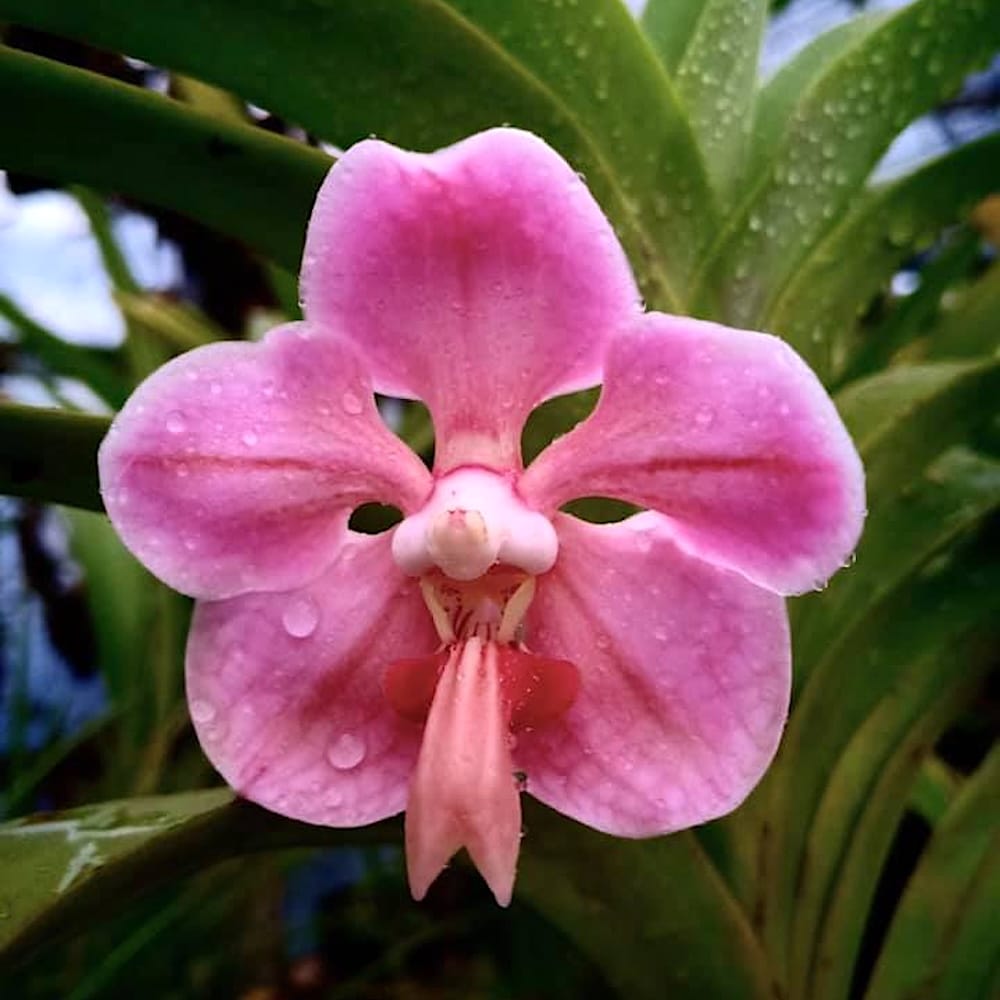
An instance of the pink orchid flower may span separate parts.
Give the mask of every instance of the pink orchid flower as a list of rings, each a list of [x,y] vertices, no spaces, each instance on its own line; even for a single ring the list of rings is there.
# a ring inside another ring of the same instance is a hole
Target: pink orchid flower
[[[297,820],[342,827],[369,823],[406,809],[407,874],[418,899],[463,845],[502,905],[511,897],[519,846],[521,790],[591,827],[628,838],[664,834],[718,817],[742,802],[774,755],[790,700],[790,643],[783,596],[820,586],[852,552],[864,515],[863,475],[858,457],[829,397],[798,355],[776,337],[643,310],[623,249],[580,177],[539,138],[505,127],[424,156],[368,139],[349,150],[326,177],[310,220],[301,279],[304,322],[279,327],[259,343],[219,343],[184,354],[143,382],[116,419],[99,455],[102,491],[110,517],[130,550],[161,580],[198,599],[186,654],[190,714],[208,758],[240,795]],[[544,399],[602,384],[595,412],[524,468],[519,443],[526,417]],[[424,400],[433,418],[437,450],[432,472],[382,423],[373,392]],[[568,500],[593,495],[619,498],[647,509],[619,523],[599,526],[560,512]],[[363,536],[347,526],[352,509],[372,500],[397,506],[405,518],[392,532]]]

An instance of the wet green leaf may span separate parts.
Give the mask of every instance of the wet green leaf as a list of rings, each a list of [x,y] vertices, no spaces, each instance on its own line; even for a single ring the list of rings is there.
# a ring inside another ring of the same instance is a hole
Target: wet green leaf
[[[9,322],[17,333],[18,341],[25,351],[34,356],[53,374],[79,379],[112,408],[118,408],[128,395],[128,382],[121,368],[120,359],[116,352],[83,347],[69,343],[44,327],[25,313],[7,296],[0,294],[0,316]]]
[[[876,646],[894,607],[907,607],[908,596],[922,568],[972,530],[1000,503],[1000,484],[996,462],[958,450],[930,464],[944,449],[962,440],[993,413],[998,362],[971,364],[942,364],[895,370],[858,384],[837,398],[867,467],[870,511],[855,565],[836,576],[826,592],[792,602],[796,702],[775,764],[741,811],[710,828],[711,847],[735,892],[767,935],[770,951],[784,965],[798,869],[812,819],[826,780],[855,729],[883,694],[881,671],[860,669],[866,652]]]
[[[239,239],[291,269],[298,270],[306,223],[316,191],[332,161],[325,155],[259,129],[230,125],[144,90],[0,46],[0,160],[5,168],[59,181],[79,182],[180,212]]]
[[[908,593],[904,604],[897,603],[892,621],[885,622],[872,647],[863,651],[856,646],[847,652],[866,658],[868,669],[880,672],[893,683],[875,682],[885,693],[854,733],[829,775],[808,836],[797,885],[791,961],[792,993],[831,1000],[847,995],[852,969],[881,868],[921,766],[942,731],[977,690],[991,664],[999,630],[994,624],[1000,611],[999,576],[995,567],[976,566],[974,560],[961,560],[942,575]]]
[[[919,474],[933,458],[953,444],[962,441],[976,428],[991,419],[995,411],[993,403],[1000,388],[1000,359],[992,358],[974,362],[941,362],[899,367],[851,384],[836,396],[838,408],[864,460],[870,509],[887,501]]]
[[[973,0],[959,5],[952,0],[916,0],[839,52],[804,92],[762,178],[751,186],[737,211],[726,222],[703,262],[701,290],[694,299],[699,312],[739,326],[759,327],[771,313],[771,307],[814,246],[837,223],[896,134],[917,116],[952,95],[968,72],[987,60],[1000,45],[1000,8],[991,0]],[[925,72],[912,72],[916,60]]]
[[[953,151],[908,176],[866,192],[838,223],[805,256],[792,278],[765,315],[764,325],[784,337],[827,379],[841,378],[847,360],[859,343],[858,318],[876,294],[885,287],[898,267],[922,244],[930,243],[944,226],[956,220],[979,199],[996,186],[996,163],[1000,154],[1000,134],[993,134]]]
[[[618,228],[651,303],[678,306],[700,249],[707,244],[714,226],[713,201],[697,145],[668,79],[626,8],[617,0],[578,0],[573,5],[520,0],[484,3],[479,0],[256,0],[202,0],[195,16],[178,17],[173,0],[148,0],[138,18],[130,0],[0,0],[0,17],[150,60],[229,89],[343,148],[372,133],[410,148],[433,149],[492,125],[514,124],[543,135],[581,171]]]
[[[98,510],[103,509],[98,488],[96,454],[100,443],[109,428],[109,418],[59,410],[28,407],[0,402],[0,493]]]
[[[847,370],[842,377],[844,382],[868,375],[886,367],[901,350],[908,347],[907,356],[912,355],[914,342],[937,317],[944,296],[952,286],[968,275],[981,254],[981,242],[978,232],[962,227],[956,232],[947,235],[933,259],[924,264],[920,271],[918,288],[895,303],[887,316],[864,332],[861,342],[847,364]],[[974,356],[988,352],[981,350],[965,352]],[[949,356],[946,349],[942,356]]]
[[[753,1000],[774,997],[773,985],[764,956],[746,918],[690,832],[648,841],[618,840],[570,822],[526,800],[526,832],[516,892],[547,916],[599,964],[619,994],[639,1000],[670,998]]]
[[[907,1000],[930,995],[943,1000],[985,1000],[990,994],[991,964],[988,957],[996,948],[996,902],[1000,879],[1000,748],[995,748],[971,778],[967,779],[935,830],[897,908],[866,994],[866,1000]]]
[[[770,159],[792,125],[798,103],[835,61],[884,21],[887,15],[880,12],[857,15],[843,24],[821,34],[778,70],[760,91],[755,105],[748,160],[744,173],[744,182],[757,181],[767,169]]]
[[[705,5],[704,0],[648,0],[642,12],[640,23],[653,48],[670,76],[675,75],[678,67],[698,28],[699,18]]]
[[[955,298],[942,312],[937,323],[929,332],[926,347],[926,355],[931,358],[949,358],[996,353],[1000,346],[1000,264],[995,262],[976,280],[955,294]]]
[[[337,830],[293,822],[236,798],[228,788],[119,801],[53,814],[40,814],[0,826],[0,963],[14,963],[44,944],[70,934],[117,909],[141,893],[229,858],[256,851],[289,847],[376,843],[398,840],[398,823],[390,821],[359,830]]]
[[[686,34],[683,50],[673,70],[680,98],[688,113],[711,179],[723,203],[728,202],[742,173],[749,140],[756,86],[759,49],[768,7],[766,0],[705,0],[698,4],[656,4],[656,10],[647,10],[643,16],[656,46],[662,39],[665,63],[670,62],[672,50],[681,35]],[[693,23],[690,16],[692,7],[698,8]]]

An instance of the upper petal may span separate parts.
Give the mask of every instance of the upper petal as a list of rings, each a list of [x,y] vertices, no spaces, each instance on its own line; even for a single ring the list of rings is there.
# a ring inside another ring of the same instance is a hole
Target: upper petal
[[[266,808],[308,822],[336,826],[362,825],[403,810],[423,727],[400,716],[382,695],[381,680],[387,665],[403,657],[427,655],[439,644],[415,582],[402,576],[390,556],[388,535],[363,536],[350,533],[333,566],[309,585],[286,593],[253,593],[223,601],[197,604],[187,650],[187,688],[191,715],[206,755],[236,791]]]
[[[580,178],[548,145],[529,133],[507,128],[490,130],[430,155],[408,152],[372,139],[352,147],[331,171],[321,189],[309,225],[302,274],[303,307],[306,317],[348,336],[365,354],[379,392],[423,399],[432,411],[436,433],[436,461],[441,472],[469,461],[501,467],[520,467],[520,428],[533,406],[550,396],[598,383],[605,342],[638,308],[639,295],[625,257],[607,220]]]
[[[312,578],[331,561],[351,508],[367,500],[380,500],[412,511],[430,491],[430,476],[415,455],[384,427],[375,407],[370,386],[353,349],[328,338],[313,337],[305,324],[275,329],[261,343],[227,342],[202,347],[174,359],[141,384],[116,419],[98,454],[102,493],[110,517],[124,542],[150,570],[178,591],[213,600],[249,590],[288,588]]]
[[[647,512],[616,525],[592,525],[561,514],[556,519],[562,551],[554,569],[541,579],[526,624],[526,643],[538,652],[572,661],[580,671],[580,689],[569,711],[556,721],[518,733],[513,762],[527,774],[527,791],[556,809],[598,829],[622,836],[646,836],[666,833],[710,820],[735,808],[756,784],[774,755],[787,712],[791,680],[789,635],[783,599],[735,575],[687,555],[675,546],[661,516]]]
[[[529,503],[550,510],[573,498],[589,495],[613,496],[658,510],[669,517],[675,539],[686,550],[780,593],[798,593],[822,585],[857,545],[865,512],[863,469],[855,449],[828,395],[813,373],[790,347],[774,336],[726,328],[716,324],[653,313],[610,345],[601,399],[592,416],[546,449],[524,474],[519,487]]]

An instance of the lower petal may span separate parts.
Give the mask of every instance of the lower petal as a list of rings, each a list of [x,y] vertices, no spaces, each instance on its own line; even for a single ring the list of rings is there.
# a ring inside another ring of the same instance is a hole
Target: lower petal
[[[416,583],[400,574],[390,554],[390,535],[366,536],[349,532],[335,564],[308,586],[282,593],[258,593],[197,605],[187,650],[187,684],[190,712],[205,754],[239,794],[273,811],[307,822],[333,826],[360,826],[402,811],[420,743],[421,725],[403,719],[386,701],[380,684],[387,664],[404,657],[432,653],[438,642]]]
[[[563,514],[556,517],[561,553],[555,568],[541,579],[527,619],[526,643],[539,653],[572,661],[580,672],[580,690],[570,710],[557,721],[518,734],[514,763],[527,774],[527,791],[554,808],[597,829],[623,836],[647,836],[667,833],[711,820],[735,808],[757,783],[774,755],[787,713],[790,687],[790,645],[784,601],[740,576],[687,555],[676,546],[662,517],[647,512],[615,525],[592,525]]]

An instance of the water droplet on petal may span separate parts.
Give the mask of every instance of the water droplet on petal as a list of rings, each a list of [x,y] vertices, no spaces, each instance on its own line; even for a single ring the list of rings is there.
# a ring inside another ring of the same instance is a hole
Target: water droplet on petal
[[[344,411],[351,415],[359,415],[362,411],[362,400],[355,394],[349,391],[344,393],[341,400]]]
[[[296,638],[306,638],[314,632],[318,624],[319,618],[319,611],[315,601],[311,597],[303,596],[292,600],[285,610],[282,617],[282,624],[288,634]]]
[[[213,705],[208,701],[201,699],[195,699],[190,704],[190,713],[192,720],[198,723],[205,723],[210,721],[216,716],[216,711]]]
[[[364,759],[366,751],[364,742],[358,737],[349,733],[344,733],[332,742],[327,752],[327,760],[335,768],[342,770],[349,770],[358,766]]]
[[[257,444],[258,440],[258,435],[252,431],[247,431],[242,434],[241,440],[246,447],[251,447]]]
[[[265,397],[270,398],[274,396],[276,389],[276,385],[274,379],[267,379],[262,384],[262,392]]]
[[[179,411],[172,411],[167,415],[166,422],[166,428],[169,433],[174,434],[181,434],[186,428],[186,421],[183,414]]]

